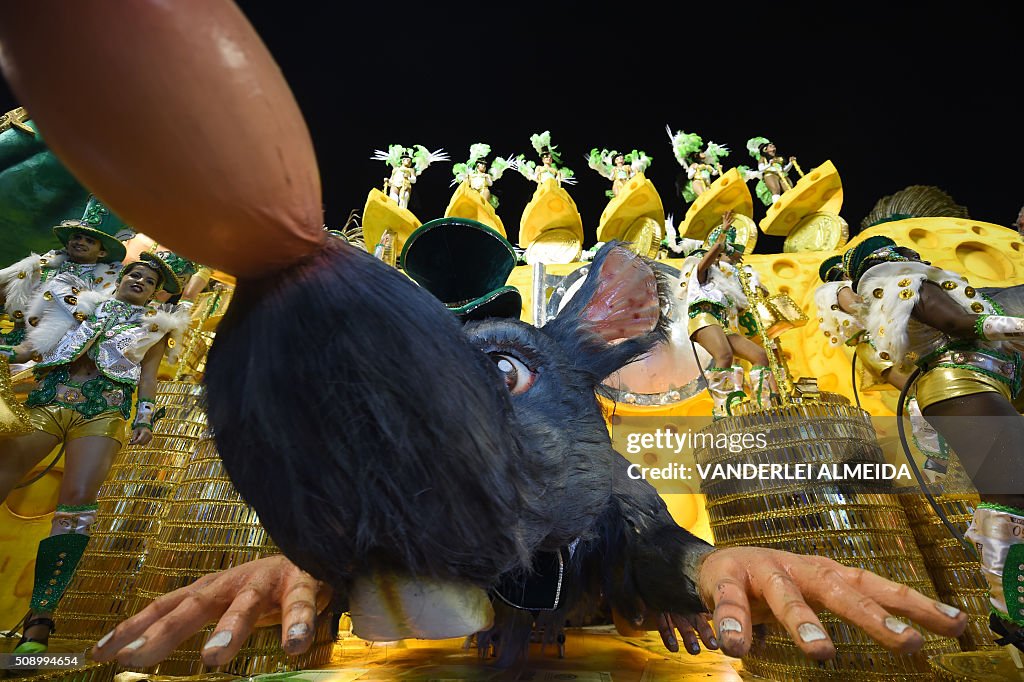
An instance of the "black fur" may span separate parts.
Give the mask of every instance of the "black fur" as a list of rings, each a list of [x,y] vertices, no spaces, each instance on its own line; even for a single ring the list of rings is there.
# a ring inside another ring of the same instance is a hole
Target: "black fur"
[[[692,585],[682,573],[685,555],[705,545],[675,524],[654,488],[626,476],[627,462],[613,450],[594,392],[600,380],[650,349],[664,335],[661,327],[644,336],[609,345],[590,331],[578,311],[597,290],[596,277],[612,245],[599,252],[586,283],[563,313],[541,330],[515,320],[492,319],[460,326],[442,304],[396,271],[334,239],[323,252],[272,279],[241,282],[210,355],[206,377],[210,419],[229,475],[284,553],[303,569],[346,592],[353,575],[374,568],[467,581],[489,588],[503,573],[528,571],[533,553],[581,541],[567,571],[566,609],[593,576],[610,601],[630,617],[641,600],[652,608],[691,613],[701,608]],[[514,358],[534,375],[531,388],[511,395],[496,364],[503,356]],[[523,644],[521,628],[510,627],[507,641]]]

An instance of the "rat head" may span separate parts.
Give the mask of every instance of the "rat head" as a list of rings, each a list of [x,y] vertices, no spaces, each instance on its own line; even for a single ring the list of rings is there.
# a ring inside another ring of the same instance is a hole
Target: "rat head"
[[[608,502],[611,448],[593,391],[603,378],[650,348],[658,339],[659,299],[652,269],[622,247],[606,246],[592,265],[584,286],[557,318],[540,330],[514,320],[487,320],[462,327],[442,304],[399,272],[334,239],[316,257],[272,279],[240,282],[211,354],[206,376],[210,419],[229,475],[281,548],[302,568],[342,589],[355,574],[378,567],[490,585],[502,572],[525,567],[536,549],[559,546],[585,534]]]

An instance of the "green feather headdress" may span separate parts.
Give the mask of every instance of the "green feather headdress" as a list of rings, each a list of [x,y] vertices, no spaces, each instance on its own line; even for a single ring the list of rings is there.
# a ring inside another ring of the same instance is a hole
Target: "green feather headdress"
[[[532,145],[539,156],[543,156],[546,152],[551,155],[553,163],[557,164],[561,164],[560,154],[555,146],[551,144],[551,136],[550,131],[545,131],[539,134],[532,135],[530,139]]]
[[[721,159],[729,155],[730,151],[725,145],[720,145],[713,142],[709,142],[704,153],[707,162],[713,165],[718,164]]]
[[[670,127],[666,125],[666,131],[669,137],[673,151],[678,163],[683,166],[688,166],[689,162],[687,158],[689,155],[699,151],[703,145],[702,137],[694,133],[686,133],[682,131],[678,131],[673,134]]]
[[[770,140],[764,137],[753,137],[747,141],[746,146],[750,156],[756,160],[760,158],[761,154],[760,147],[771,142]]]

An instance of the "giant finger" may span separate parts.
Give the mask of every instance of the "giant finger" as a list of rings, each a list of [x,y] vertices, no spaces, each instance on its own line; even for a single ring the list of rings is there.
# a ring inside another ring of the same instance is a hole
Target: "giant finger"
[[[675,653],[679,651],[678,643],[673,630],[673,625],[670,621],[667,613],[662,612],[657,615],[657,628],[663,643],[669,651]]]
[[[268,590],[253,582],[238,594],[218,622],[211,635],[203,646],[202,653],[203,662],[209,666],[219,666],[228,663],[238,652],[253,630],[257,620],[273,605],[272,596]]]
[[[797,646],[807,655],[816,660],[825,660],[834,657],[836,653],[835,647],[814,611],[806,602],[801,589],[781,567],[772,562],[754,568],[752,576],[755,586],[760,588],[763,598],[767,602],[776,618],[786,629]]]
[[[881,576],[862,569],[837,566],[836,570],[843,576],[846,582],[862,593],[872,598],[882,607],[893,613],[907,617],[931,631],[947,637],[959,637],[967,625],[967,615],[957,608],[932,599],[909,587],[886,579]]]
[[[724,654],[735,657],[741,657],[747,653],[751,644],[751,631],[752,625],[750,607],[745,586],[745,576],[741,576],[742,581],[733,575],[725,575],[718,578],[713,589],[714,612],[713,617],[720,647]],[[742,573],[738,567],[733,572]]]
[[[697,637],[696,629],[690,619],[678,614],[668,614],[669,623],[678,631],[683,638],[686,650],[692,655],[698,655],[701,650]]]
[[[104,662],[111,660],[128,644],[138,640],[141,635],[157,621],[174,611],[180,603],[190,596],[195,586],[189,586],[166,594],[155,600],[136,615],[122,622],[98,641],[93,649],[91,656],[95,661]]]
[[[833,567],[826,564],[799,564],[791,567],[792,575],[814,602],[831,611],[848,622],[863,629],[872,638],[887,648],[902,653],[910,653],[918,650],[925,643],[922,635],[905,622],[894,616],[870,596],[850,584],[843,574],[840,565]]]
[[[318,610],[319,582],[306,572],[296,569],[284,584],[281,603],[282,646],[289,655],[297,655],[306,651],[312,642],[315,629],[315,621]]]
[[[210,584],[201,589],[191,590],[188,594],[173,610],[154,622],[136,639],[124,645],[116,655],[118,662],[127,667],[147,667],[161,661],[182,643],[199,631],[208,623],[217,619],[227,610],[234,597],[235,592],[218,589],[218,584]]]

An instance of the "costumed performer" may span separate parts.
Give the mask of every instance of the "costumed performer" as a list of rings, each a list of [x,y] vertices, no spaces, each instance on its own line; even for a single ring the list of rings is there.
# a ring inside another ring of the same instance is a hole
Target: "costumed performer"
[[[295,653],[310,645],[325,583],[344,601],[357,580],[382,568],[480,591],[509,571],[528,571],[533,555],[612,528],[610,551],[648,568],[614,579],[623,601],[670,613],[713,612],[720,648],[729,655],[745,655],[753,641],[754,625],[777,616],[802,652],[821,660],[836,653],[812,606],[831,610],[895,651],[915,651],[923,645],[922,635],[892,614],[903,615],[945,636],[959,635],[967,616],[899,584],[828,559],[750,547],[713,549],[675,525],[652,485],[627,478],[624,458],[614,452],[592,388],[613,370],[655,343],[661,308],[653,269],[626,249],[614,247],[594,260],[594,277],[542,331],[563,339],[545,341],[530,324],[460,326],[444,305],[393,269],[325,233],[315,155],[302,116],[276,65],[238,7],[221,0],[175,6],[149,0],[114,6],[41,1],[15,6],[0,25],[4,73],[57,154],[124,219],[190,257],[239,277],[235,297],[222,322],[207,365],[208,413],[228,474],[287,556],[244,564],[165,596],[99,641],[93,657],[143,667],[159,661],[210,618],[222,619],[203,652],[204,662],[220,666],[238,652],[253,624],[264,616],[280,618],[284,649]],[[567,398],[586,401],[586,409],[550,429],[549,404]],[[564,394],[532,365],[548,358],[578,389]],[[107,39],[85,53],[78,49],[80,34],[103,32]],[[584,444],[571,437],[581,421],[600,438]],[[180,153],[199,134],[205,141],[201,159]],[[537,447],[554,435],[569,439],[569,450]],[[568,356],[556,347],[565,341],[581,353]],[[240,371],[259,357],[261,372]],[[232,46],[232,59],[223,59],[225,41]],[[588,305],[601,292],[604,304]],[[185,111],[192,126],[179,125]]]
[[[653,160],[642,151],[634,150],[627,154],[613,150],[593,148],[587,158],[588,166],[599,173],[603,177],[612,181],[612,188],[606,191],[606,195],[612,198],[617,197],[621,191],[633,177],[639,173],[644,172]]]
[[[441,148],[432,152],[422,145],[416,145],[412,148],[406,148],[401,145],[390,145],[387,151],[375,150],[371,159],[385,162],[393,169],[390,176],[385,179],[385,193],[402,208],[408,208],[413,184],[417,183],[417,179],[433,162],[449,160],[447,155]]]
[[[855,293],[843,267],[841,256],[833,256],[822,263],[819,269],[819,277],[825,283],[815,290],[814,299],[818,313],[819,327],[832,346],[841,344],[853,347],[859,369],[858,378],[862,389],[869,390],[883,385],[902,390],[910,376],[894,366],[894,361],[882,358],[865,327],[864,319],[867,309],[862,298]],[[911,394],[907,401],[906,410],[911,422],[913,441],[925,458],[924,470],[929,483],[937,482],[947,471],[950,451],[948,445],[923,416],[915,396]]]
[[[770,206],[779,200],[782,194],[793,187],[788,175],[790,170],[796,165],[796,157],[790,156],[787,160],[778,154],[775,144],[764,137],[753,137],[748,140],[746,146],[750,155],[758,164],[757,171],[746,171],[746,180],[758,178],[755,189],[755,193],[765,206]]]
[[[675,157],[680,165],[686,170],[687,182],[682,191],[683,200],[690,204],[710,187],[713,177],[722,175],[723,171],[721,159],[729,155],[729,148],[710,141],[702,151],[703,141],[700,135],[678,131],[673,135],[670,127],[666,126]]]
[[[738,316],[750,306],[740,280],[739,267],[730,261],[730,255],[742,253],[743,245],[736,243],[736,230],[731,226],[734,218],[730,211],[723,215],[723,224],[709,235],[710,249],[697,250],[684,261],[680,268],[685,286],[680,292],[684,297],[690,340],[699,344],[712,356],[714,364],[706,369],[707,384],[713,400],[713,417],[720,418],[726,416],[733,401],[746,398],[743,366],[734,363],[735,356],[751,362],[750,382],[754,400],[761,406],[769,406],[774,383],[765,349],[738,332]],[[751,282],[755,287],[761,284],[752,268]]]
[[[505,170],[511,166],[509,161],[502,157],[495,157],[494,161],[489,164],[486,157],[491,151],[490,146],[484,143],[476,143],[471,145],[469,159],[463,164],[454,164],[453,169],[454,179],[451,186],[468,181],[470,188],[478,192],[485,201],[489,202],[494,209],[498,209],[499,199],[491,193],[491,187],[495,181],[501,178]]]
[[[530,139],[532,145],[540,158],[540,165],[528,160],[521,154],[514,159],[514,168],[527,179],[537,183],[539,191],[548,180],[552,180],[559,186],[566,184],[570,185],[575,184],[574,173],[570,168],[560,166],[561,160],[557,147],[551,144],[551,138],[550,131],[545,131],[539,134],[532,135]]]
[[[66,589],[86,548],[97,513],[96,495],[122,445],[148,444],[157,413],[154,401],[158,368],[165,351],[171,346],[170,360],[175,362],[182,335],[190,320],[189,308],[157,307],[150,303],[160,289],[176,295],[191,272],[192,265],[169,252],[143,253],[140,261],[123,267],[114,293],[90,291],[85,280],[67,271],[50,278],[31,313],[34,321],[21,345],[0,347],[13,362],[35,359],[36,386],[25,403],[35,431],[19,438],[0,441],[0,500],[5,500],[21,479],[58,444],[62,444],[66,461],[50,535],[39,543],[31,603],[16,654],[45,652],[54,624],[51,615]],[[136,418],[127,432],[137,388],[138,394]]]
[[[1019,453],[1024,440],[1024,420],[1012,403],[1021,390],[1021,342],[1024,338],[1024,317],[1007,316],[998,304],[971,286],[965,276],[923,263],[918,253],[883,236],[871,237],[843,254],[843,268],[866,305],[865,326],[881,358],[905,373],[918,371],[914,390],[922,413],[956,453],[982,498],[966,536],[980,548],[982,569],[989,586],[992,615],[989,626],[1001,637],[996,642],[1024,648],[1024,508],[1024,472]]]
[[[42,255],[32,254],[0,271],[0,302],[14,324],[14,329],[0,337],[0,343],[7,345],[18,345],[25,339],[26,314],[41,290],[42,285],[60,273],[70,273],[80,278],[90,290],[108,290],[113,287],[126,252],[123,241],[134,234],[94,196],[90,196],[81,219],[63,221],[52,230],[64,248],[50,251]]]

